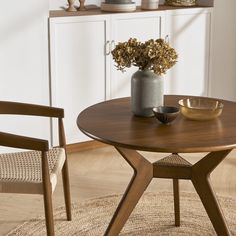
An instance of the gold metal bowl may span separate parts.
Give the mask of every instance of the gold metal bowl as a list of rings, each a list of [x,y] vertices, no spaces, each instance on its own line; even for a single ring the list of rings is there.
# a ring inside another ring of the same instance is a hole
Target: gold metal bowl
[[[221,115],[223,108],[223,103],[215,99],[207,98],[187,98],[179,101],[180,109],[180,113],[181,111],[182,115],[189,119],[202,121],[209,120],[213,119]]]

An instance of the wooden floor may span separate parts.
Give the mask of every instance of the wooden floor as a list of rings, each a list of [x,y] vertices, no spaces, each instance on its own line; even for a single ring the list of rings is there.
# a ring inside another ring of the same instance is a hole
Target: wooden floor
[[[86,199],[119,193],[123,193],[132,175],[133,171],[113,147],[105,147],[71,154],[69,156],[69,161],[71,185],[72,199],[73,202],[82,201]],[[43,207],[42,196],[33,195],[0,194],[0,236],[4,235],[17,225],[28,219],[43,214]],[[212,181],[216,191],[220,195],[224,195],[234,197],[236,198],[236,151],[233,151],[213,173],[212,176]],[[155,192],[157,190],[168,190],[172,191],[172,180],[154,179],[147,191]],[[54,208],[60,205],[64,204],[61,180],[60,179],[54,194]],[[184,154],[182,156],[192,163],[194,163],[205,154]],[[189,181],[180,181],[180,190],[185,191],[195,191]],[[166,155],[161,154],[142,152],[151,161],[157,160]]]

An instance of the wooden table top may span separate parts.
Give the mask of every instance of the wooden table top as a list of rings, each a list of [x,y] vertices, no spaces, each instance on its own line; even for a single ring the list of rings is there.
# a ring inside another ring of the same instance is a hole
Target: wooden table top
[[[80,113],[77,120],[77,124],[81,131],[92,138],[111,145],[138,150],[160,152],[176,153],[207,152],[224,150],[228,149],[232,149],[236,147],[236,103],[228,101],[222,100],[224,107],[221,116],[216,119],[208,121],[194,121],[186,119],[180,114],[174,122],[170,125],[161,124],[156,118],[142,118],[133,116],[130,106],[130,98],[121,98],[100,103],[89,107]],[[166,95],[165,98],[165,105],[178,106],[178,101],[185,96]]]

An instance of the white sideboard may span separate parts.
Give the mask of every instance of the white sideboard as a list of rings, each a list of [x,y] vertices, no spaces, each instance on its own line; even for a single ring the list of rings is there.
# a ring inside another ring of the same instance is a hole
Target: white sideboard
[[[210,52],[211,18],[212,8],[203,7],[205,8],[194,8],[157,11],[139,11],[132,13],[106,14],[95,14],[80,16],[63,16],[50,18],[51,92],[53,106],[62,106],[65,110],[65,125],[68,144],[89,140],[84,135],[80,133],[76,125],[76,118],[80,112],[86,107],[95,103],[114,98],[130,96],[130,78],[132,74],[138,68],[131,68],[124,73],[117,71],[110,52],[118,42],[126,40],[131,37],[135,37],[139,40],[143,41],[152,38],[166,37],[176,49],[179,55],[178,64],[165,75],[165,94],[172,94],[208,95]],[[56,138],[54,138],[54,144],[56,144]]]

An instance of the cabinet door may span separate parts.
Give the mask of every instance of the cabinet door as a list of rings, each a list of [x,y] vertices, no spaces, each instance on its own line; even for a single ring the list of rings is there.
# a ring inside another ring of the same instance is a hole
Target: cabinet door
[[[177,64],[169,71],[165,77],[165,92],[171,94],[197,95],[206,96],[208,95],[209,71],[209,60],[210,38],[211,11],[208,9],[189,9],[185,10],[176,10],[168,11],[166,17],[166,33],[169,37],[170,43],[176,50],[179,56]]]
[[[105,100],[105,81],[107,64],[104,51],[108,33],[108,22],[105,16],[83,16],[78,17],[50,18],[50,34],[51,56],[51,79],[52,105],[61,107],[65,109],[65,128],[67,143],[69,144],[88,140],[88,137],[82,134],[79,130],[76,124],[77,117],[80,112],[87,107],[94,104]],[[53,144],[56,145],[58,140],[54,132],[53,139],[54,137]],[[56,131],[55,124],[53,130]]]
[[[49,105],[49,89],[48,66],[48,2],[45,0],[40,1],[36,0],[24,0],[14,2],[14,7],[11,1],[1,1],[0,18],[0,92],[0,100],[5,100],[17,102],[31,103],[45,105]],[[50,140],[50,122],[49,118],[0,115],[0,131],[7,132]],[[0,152],[13,151],[12,150],[0,147]]]
[[[161,26],[162,22],[161,13],[157,12],[154,13],[150,12],[143,13],[119,14],[112,15],[112,34],[111,38],[114,40],[113,46],[119,42],[127,41],[130,38],[136,38],[140,41],[145,41],[151,39],[156,39],[161,37]],[[131,77],[134,72],[138,70],[138,68],[134,67],[127,69],[125,73],[118,71],[113,60],[112,59],[111,68],[110,87],[111,95],[110,93],[111,98],[115,98],[124,97],[130,96],[130,90]]]

